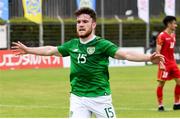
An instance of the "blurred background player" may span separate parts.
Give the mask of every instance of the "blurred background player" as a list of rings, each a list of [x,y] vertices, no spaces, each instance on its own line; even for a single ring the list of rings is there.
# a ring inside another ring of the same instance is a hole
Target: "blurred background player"
[[[156,47],[156,43],[157,35],[160,34],[156,31],[152,31],[151,37],[150,40],[150,48],[155,48]]]
[[[70,78],[71,87],[70,106],[70,117],[75,118],[90,118],[93,112],[96,117],[103,118],[117,118],[112,103],[110,86],[109,81],[109,74],[108,69],[109,59],[107,58],[112,57],[118,59],[124,59],[138,62],[151,61],[155,63],[159,63],[159,61],[164,61],[163,56],[155,53],[150,55],[142,54],[137,53],[133,51],[125,52],[123,51],[110,41],[95,35],[96,21],[96,15],[95,11],[89,8],[81,8],[75,12],[76,20],[76,27],[78,38],[74,38],[60,46],[55,47],[53,46],[31,47],[28,47],[21,43],[22,42],[13,43],[18,55],[23,54],[28,54],[26,53],[32,54],[50,56],[50,55],[65,56],[71,56],[71,64],[70,71],[71,69]]]
[[[165,84],[165,82],[170,80],[174,79],[176,83],[174,90],[174,104],[173,109],[175,110],[179,110],[180,108],[180,70],[179,70],[174,57],[174,48],[176,41],[175,31],[177,26],[176,19],[176,17],[172,16],[166,16],[163,20],[163,22],[166,28],[165,29],[165,30],[160,33],[157,38],[156,48],[156,52],[161,54],[165,56],[165,62],[163,65],[162,61],[159,65],[158,76],[157,97],[157,98],[159,106],[158,110],[160,111],[164,111],[163,100],[163,88]]]

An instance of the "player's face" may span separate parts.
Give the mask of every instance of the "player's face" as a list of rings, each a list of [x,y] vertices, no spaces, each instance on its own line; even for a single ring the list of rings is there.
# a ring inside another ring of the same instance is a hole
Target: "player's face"
[[[94,22],[92,18],[87,14],[82,14],[78,16],[77,19],[76,28],[77,26],[76,30],[77,28],[77,35],[81,38],[86,38],[93,33],[96,26],[96,22]]]
[[[177,24],[175,20],[173,21],[172,22],[168,24],[168,27],[173,31],[175,31],[177,26]]]

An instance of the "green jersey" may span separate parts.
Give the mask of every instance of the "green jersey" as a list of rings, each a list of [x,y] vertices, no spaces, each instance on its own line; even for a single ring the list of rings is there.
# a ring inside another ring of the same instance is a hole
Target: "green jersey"
[[[66,56],[70,56],[71,62],[70,73],[71,93],[72,93],[78,96],[85,97],[94,97],[107,95],[111,94],[110,86],[109,81],[109,74],[108,70],[109,60],[109,56],[114,58],[115,52],[116,52],[118,48],[116,45],[109,41],[102,38],[96,36],[96,38],[86,44],[82,44],[79,39],[80,38],[75,38],[67,42],[62,45],[57,47],[59,52],[61,53],[63,57]]]

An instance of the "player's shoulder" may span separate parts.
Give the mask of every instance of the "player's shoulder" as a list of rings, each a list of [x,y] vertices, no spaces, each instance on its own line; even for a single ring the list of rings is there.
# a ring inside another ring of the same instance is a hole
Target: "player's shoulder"
[[[112,43],[110,40],[103,38],[99,36],[96,36],[96,40],[100,43]]]
[[[64,45],[62,46],[71,47],[72,45],[76,45],[78,43],[79,39],[77,38],[72,38],[61,45]]]
[[[166,36],[166,33],[163,31],[159,33],[159,36]]]
[[[159,33],[158,38],[159,39],[166,39],[164,38],[168,37],[167,33],[163,31]]]
[[[79,38],[72,38],[68,41],[67,42],[71,43],[75,43],[79,42]]]

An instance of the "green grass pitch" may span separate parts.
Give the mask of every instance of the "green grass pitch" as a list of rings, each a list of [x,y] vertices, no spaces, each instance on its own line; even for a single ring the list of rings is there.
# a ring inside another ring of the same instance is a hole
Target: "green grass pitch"
[[[0,71],[0,117],[6,118],[9,117],[14,118],[18,118],[22,117],[25,118],[32,117],[30,118],[36,117],[63,118],[68,117],[69,113],[69,93],[70,89],[69,76],[69,69],[56,68],[54,69],[40,69],[20,70]],[[146,117],[151,118],[176,117],[180,117],[180,111],[172,111],[173,99],[174,81],[167,82],[164,89],[164,104],[167,111],[163,112],[158,112],[157,109],[156,94],[155,92],[157,84],[156,77],[157,66],[145,66],[143,67],[119,67],[109,68],[110,74],[110,79],[112,92],[113,102],[116,112],[117,117],[122,118],[126,117],[131,118],[137,117],[138,118],[142,118]]]

